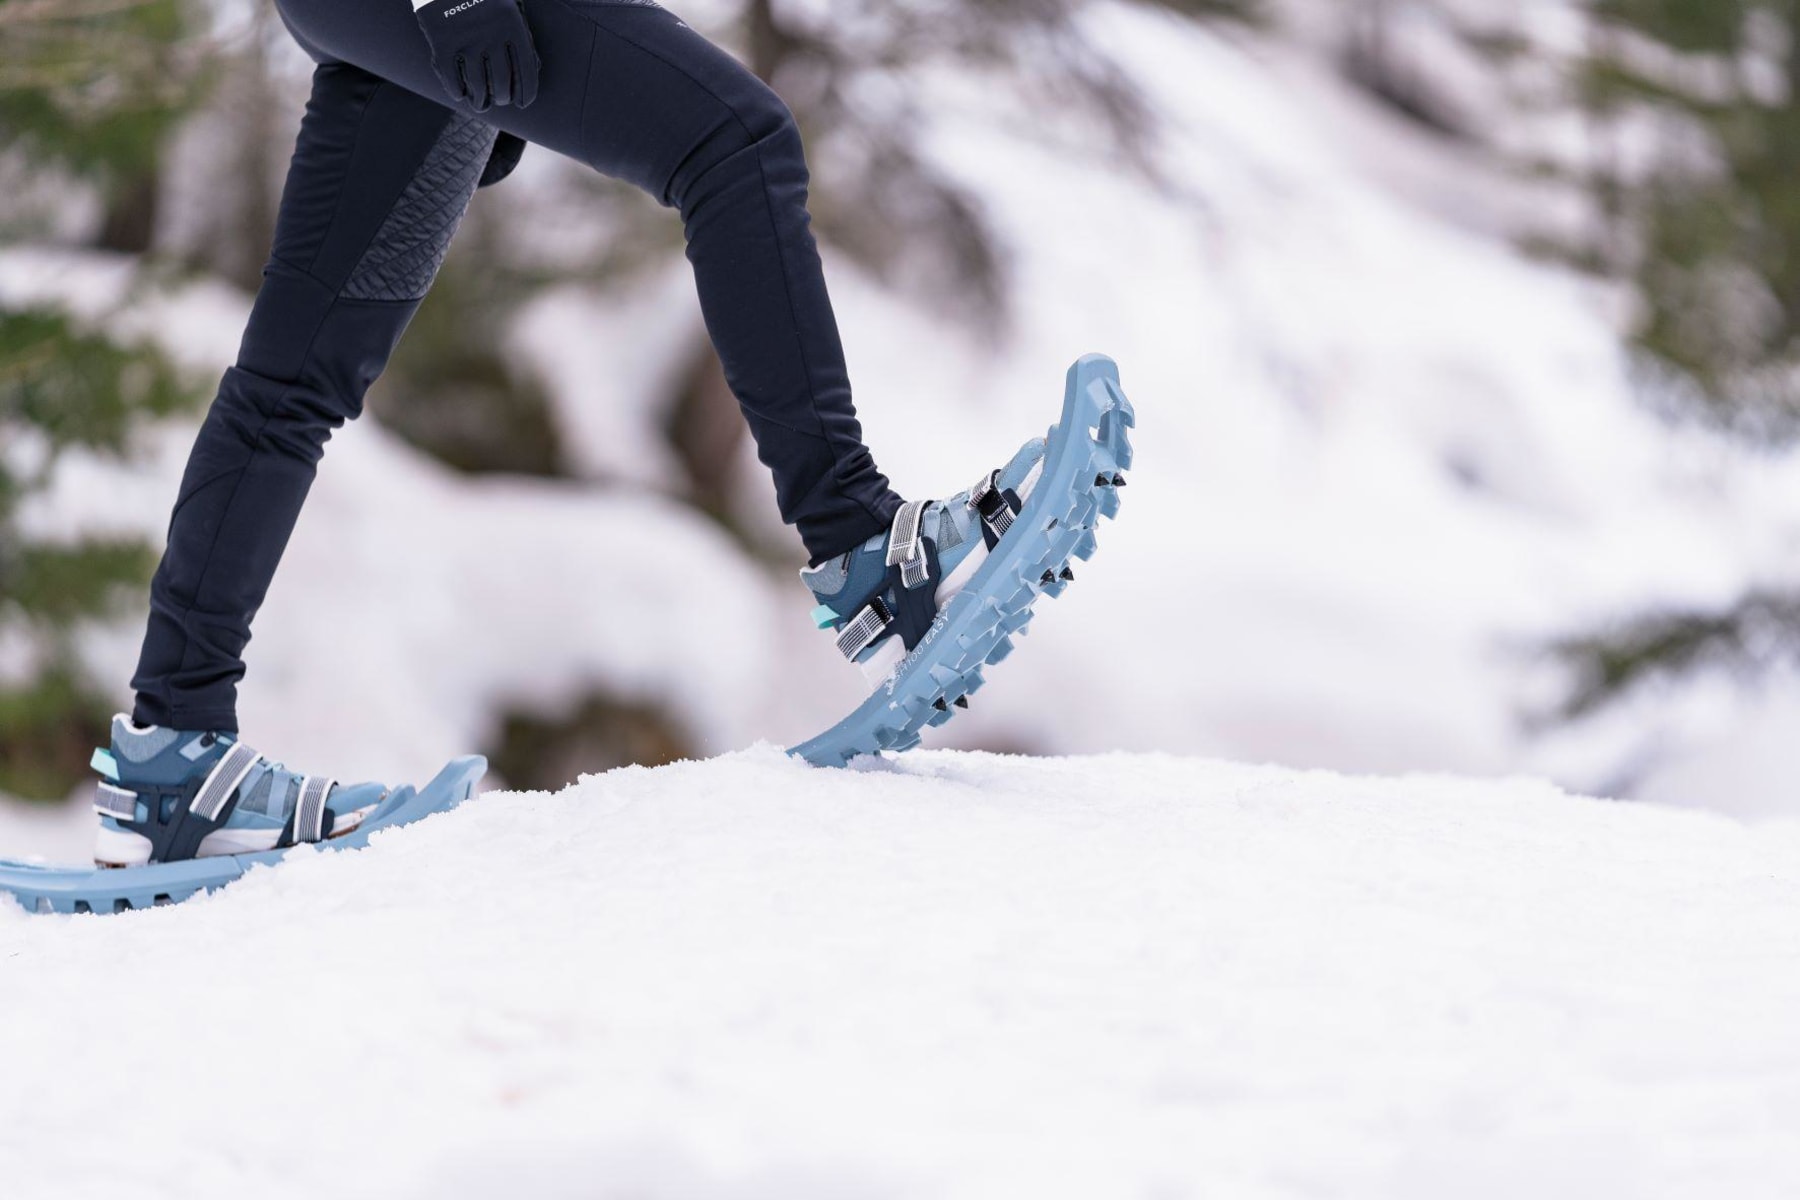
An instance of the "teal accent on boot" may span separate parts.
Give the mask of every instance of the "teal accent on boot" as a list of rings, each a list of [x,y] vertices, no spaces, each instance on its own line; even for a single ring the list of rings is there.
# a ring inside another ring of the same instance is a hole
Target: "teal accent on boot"
[[[834,627],[841,620],[841,616],[828,605],[821,604],[812,611],[811,616],[817,628],[822,630]]]
[[[917,635],[927,590],[921,578],[936,579],[939,572],[919,569],[918,549],[927,539],[930,520],[919,521],[922,505],[905,505],[895,522],[893,564],[881,595],[850,617],[838,637],[840,651],[861,663],[866,679],[880,674],[868,699],[836,725],[789,752],[818,766],[843,767],[861,756],[904,751],[918,745],[923,731],[953,719],[983,685],[985,669],[1006,659],[1031,620],[1036,602],[1061,595],[1075,578],[1071,562],[1094,555],[1098,522],[1117,515],[1133,452],[1129,432],[1136,422],[1134,409],[1122,390],[1117,365],[1103,356],[1089,355],[1069,370],[1061,416],[1014,492],[1023,505],[997,505],[994,491],[1009,488],[1030,452],[979,485],[971,499],[982,512],[986,555],[964,559],[966,578],[950,579],[938,589],[940,603],[924,636]],[[854,595],[861,549],[804,576],[817,592],[837,587]],[[901,643],[908,651],[887,668],[884,660]]]
[[[828,611],[844,622],[882,595],[889,592],[889,557],[895,529],[888,529],[842,555],[802,572],[802,579],[819,605],[813,615]],[[973,556],[985,557],[988,550],[981,512],[976,501],[976,488],[970,488],[945,499],[926,503],[919,520],[918,537],[932,543],[939,570],[933,581],[938,604],[946,603],[959,587],[946,585]],[[1046,439],[1036,438],[1023,444],[1006,465],[979,484],[1001,493],[1012,492],[1022,502],[1027,497],[1045,455]],[[856,661],[862,662],[874,656],[875,644],[858,651]]]
[[[90,761],[90,767],[105,778],[115,782],[119,779],[118,767],[114,758],[109,751],[102,749],[95,749]]]

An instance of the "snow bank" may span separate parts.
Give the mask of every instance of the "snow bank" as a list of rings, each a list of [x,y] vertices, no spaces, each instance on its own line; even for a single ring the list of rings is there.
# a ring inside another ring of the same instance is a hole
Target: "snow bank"
[[[1743,826],[1718,816],[1572,798],[1542,784],[1358,779],[1158,757],[1033,760],[929,752],[869,773],[812,772],[763,747],[715,761],[589,777],[560,794],[496,794],[352,855],[307,855],[206,901],[119,918],[32,918],[0,908],[0,1174],[9,1200],[341,1196],[491,1197],[1092,1197],[1793,1196],[1800,1183],[1800,825]]]

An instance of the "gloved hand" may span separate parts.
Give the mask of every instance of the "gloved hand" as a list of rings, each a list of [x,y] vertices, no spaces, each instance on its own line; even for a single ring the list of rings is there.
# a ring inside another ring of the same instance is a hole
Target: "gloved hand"
[[[520,0],[431,0],[422,4],[415,0],[415,14],[429,44],[434,68],[452,98],[480,113],[497,104],[527,108],[537,97],[540,63]]]

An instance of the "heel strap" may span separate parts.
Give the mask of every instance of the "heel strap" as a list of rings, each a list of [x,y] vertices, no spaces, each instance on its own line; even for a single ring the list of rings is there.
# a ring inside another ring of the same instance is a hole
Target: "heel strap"
[[[285,846],[323,841],[330,834],[332,826],[331,815],[327,807],[328,796],[336,786],[336,781],[327,777],[307,775],[301,778],[299,796],[279,844]]]

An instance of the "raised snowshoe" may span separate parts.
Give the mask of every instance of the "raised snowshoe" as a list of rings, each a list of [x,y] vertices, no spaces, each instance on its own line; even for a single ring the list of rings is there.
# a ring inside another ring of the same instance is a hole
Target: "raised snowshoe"
[[[1059,595],[1075,577],[1070,560],[1093,555],[1098,520],[1116,516],[1132,453],[1128,432],[1136,420],[1111,359],[1089,355],[1070,370],[1062,417],[1045,437],[1028,442],[1005,464],[952,498],[903,505],[891,529],[844,555],[801,573],[816,601],[815,623],[834,632],[840,652],[862,669],[874,693],[843,722],[790,751],[818,766],[844,766],[857,756],[916,747],[922,729],[947,722],[983,684],[983,669],[1011,653],[1013,635],[1025,631],[1039,597]]]

